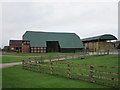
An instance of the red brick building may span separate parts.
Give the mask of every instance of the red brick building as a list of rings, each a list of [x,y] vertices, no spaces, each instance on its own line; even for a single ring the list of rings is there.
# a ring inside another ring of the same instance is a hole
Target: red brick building
[[[10,48],[9,46],[10,51],[16,52],[29,53],[30,52],[29,47],[30,49],[30,42],[29,41],[21,40],[10,40],[9,44]]]

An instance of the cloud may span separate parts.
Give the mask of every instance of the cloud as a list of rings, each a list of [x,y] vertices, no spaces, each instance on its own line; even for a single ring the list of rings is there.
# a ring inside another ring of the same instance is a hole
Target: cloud
[[[22,2],[24,3],[3,3],[2,12],[3,18],[2,16],[3,22],[2,21],[3,27],[3,33],[2,31],[3,37],[3,46],[6,45],[8,45],[8,41],[11,39],[22,39],[22,36],[26,30],[40,30],[44,31],[69,32],[76,32],[81,38],[85,38],[85,37],[97,35],[106,33],[110,33],[116,36],[117,36],[118,31],[117,24],[118,23],[117,2],[105,2],[83,3],[78,2],[56,3],[54,2],[50,3],[46,3],[42,2],[38,3],[28,3]]]

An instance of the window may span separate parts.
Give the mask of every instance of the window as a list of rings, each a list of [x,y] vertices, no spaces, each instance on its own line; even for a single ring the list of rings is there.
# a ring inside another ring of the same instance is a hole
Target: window
[[[14,48],[11,48],[11,50],[14,50]]]

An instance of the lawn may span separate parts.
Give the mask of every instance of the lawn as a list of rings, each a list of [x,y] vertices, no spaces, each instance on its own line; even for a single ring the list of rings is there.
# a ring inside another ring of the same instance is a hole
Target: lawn
[[[67,63],[69,62],[69,63],[72,63],[71,65],[69,64],[70,65],[70,68],[76,68],[76,69],[70,69],[70,72],[72,72],[72,73],[70,73],[70,75],[71,77],[75,77],[75,78],[84,78],[85,79],[91,80],[91,78],[89,76],[90,75],[90,71],[89,71],[90,70],[90,66],[84,66],[84,64],[90,64],[91,65],[92,64],[92,65],[95,65],[94,70],[97,70],[97,71],[103,71],[103,72],[112,72],[112,73],[118,73],[118,69],[114,69],[114,68],[102,68],[102,67],[97,67],[97,66],[118,66],[118,55],[103,55],[103,56],[98,56],[98,55],[95,55],[95,56],[85,56],[85,59],[76,58],[76,59],[69,59],[69,60],[64,60],[64,61],[55,61],[55,62],[61,62],[64,63],[64,64],[60,64],[60,63],[58,63],[56,64],[56,63],[54,63],[52,64],[53,65],[52,68],[51,67],[50,65],[51,63],[48,63],[46,62],[46,63],[42,63],[45,64],[42,66],[41,65],[40,66],[33,63],[32,65],[31,64],[27,64],[27,65],[30,65],[26,67],[25,65],[25,68],[27,69],[27,67],[29,67],[28,70],[30,68],[30,69],[35,69],[35,70],[38,70],[38,68],[40,68],[40,70],[45,73],[50,73],[53,72],[53,74],[59,74],[59,75],[64,75],[66,77],[68,76],[68,68],[67,67],[68,67],[68,64],[65,64],[67,62]],[[100,72],[95,72],[94,75],[98,77],[101,77],[100,79],[99,78],[96,78],[96,77],[94,78],[94,80],[97,80],[99,82],[99,81],[101,82],[102,81],[102,82],[106,82],[107,83],[117,84],[118,82],[116,80],[109,80],[108,78],[114,78],[114,79],[118,79],[118,75],[110,74],[110,73],[100,73]],[[82,73],[82,74],[85,74],[88,75],[88,76],[80,75],[78,73]],[[74,64],[82,64],[82,65],[74,65]],[[86,69],[86,70],[81,70],[81,69]],[[102,77],[106,78],[106,79],[103,79]],[[33,67],[29,67],[29,66],[33,66]],[[53,69],[53,71],[51,71],[51,69]],[[44,66],[44,65],[47,65],[47,66]],[[75,73],[77,73],[76,75]],[[58,66],[56,67],[56,66]],[[49,66],[48,65],[49,65]],[[63,68],[62,68],[63,67]],[[50,69],[51,68],[51,69]],[[49,69],[50,69],[50,70]],[[102,79],[101,78],[102,78]]]
[[[10,55],[23,56],[46,56],[44,55],[48,56],[49,54],[49,56],[62,55],[68,55],[81,54],[85,54],[83,53],[58,53],[60,52],[52,53],[21,53],[9,52],[5,52],[1,54],[4,55]]]
[[[23,62],[21,61],[25,59],[36,60],[41,60],[41,57],[16,57],[4,56],[0,56],[0,63],[10,63],[19,62]],[[50,59],[59,58],[57,56],[55,57],[51,57],[47,56],[49,57],[42,57],[42,60],[52,58]]]
[[[56,76],[40,73],[27,70],[22,69],[21,65],[17,66],[15,66],[7,68],[3,68],[3,88],[109,88],[109,87],[101,85],[91,83],[79,80],[75,80],[62,77],[58,76]],[[61,61],[56,61],[59,62],[72,62],[82,64],[92,64],[97,65],[114,66],[118,66],[118,55],[108,55],[100,56],[94,55],[96,56],[88,56],[84,58],[86,59],[79,59],[81,58],[76,59],[72,59]],[[13,58],[12,56],[11,58]]]
[[[118,66],[118,55],[105,55],[101,56],[95,55],[91,55],[93,56],[84,56],[85,59],[75,58],[77,59],[72,59],[61,61],[58,62],[71,62],[76,63],[79,64],[77,63],[82,64],[88,64],[99,65],[112,66]]]
[[[3,83],[2,81],[3,88],[109,88],[109,87],[101,85],[85,82],[86,81],[74,80],[70,79],[57,76],[50,75],[41,73],[31,72],[33,71],[23,70],[21,66],[22,65],[17,65],[19,66],[15,66],[7,68],[3,68],[3,74],[2,72],[3,76],[2,79]]]
[[[40,60],[41,60],[41,57],[16,57],[4,56],[0,56],[0,63],[11,63],[18,62],[22,62],[23,59],[28,59],[37,60],[35,59]],[[42,57],[42,59],[48,59],[50,57]],[[58,58],[56,57],[51,57],[54,58]]]
[[[14,57],[2,56],[2,60],[1,58],[0,63],[9,63],[18,62],[22,62],[22,59],[28,59],[30,57]]]
[[[61,61],[58,62],[70,62],[84,64],[88,64],[101,65],[114,66],[118,66],[118,55],[108,55],[100,56],[95,55],[91,56],[86,56],[85,59],[75,58],[77,59],[72,59]],[[0,63],[6,63],[17,62],[21,62],[22,59],[26,59],[30,58],[30,59],[34,60],[36,59],[33,57],[14,57],[2,56],[2,59],[0,59]],[[38,60],[42,59],[39,57],[35,58]],[[47,58],[42,58],[43,59],[47,59],[50,57],[45,57]],[[58,57],[53,57],[56,58]]]
[[[12,55],[10,56],[0,56],[0,58],[3,58],[1,59],[0,59],[0,63],[8,63],[17,62],[21,62],[22,59],[29,59],[36,60],[34,59],[41,60],[41,57],[37,57],[35,58],[34,56],[43,56],[42,59],[47,59],[52,58],[50,59],[58,58],[58,55],[83,55],[85,53],[3,53],[3,55]],[[33,56],[33,57],[29,57],[29,56]],[[13,55],[15,56],[12,56]],[[17,56],[19,57],[16,57]],[[22,56],[23,56],[23,57],[22,58]],[[26,56],[26,57],[25,58],[25,56]],[[28,57],[27,58],[27,56],[28,56]],[[45,56],[45,57],[44,58],[44,56]],[[52,57],[53,56],[55,57]],[[63,56],[63,57],[64,57],[65,56]]]

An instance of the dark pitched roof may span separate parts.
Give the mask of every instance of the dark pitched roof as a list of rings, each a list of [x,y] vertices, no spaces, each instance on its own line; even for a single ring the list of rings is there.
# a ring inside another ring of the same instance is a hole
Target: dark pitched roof
[[[83,42],[93,41],[100,40],[116,40],[118,39],[114,36],[110,34],[106,34],[97,36],[93,37],[87,38],[82,39]]]
[[[83,48],[83,44],[81,40],[78,35],[77,35],[74,33],[66,33],[52,32],[45,32],[31,31],[26,31],[26,32],[23,36],[23,40],[29,40],[31,42],[30,45],[32,47],[46,47],[46,41],[58,41],[60,45],[61,48]]]

